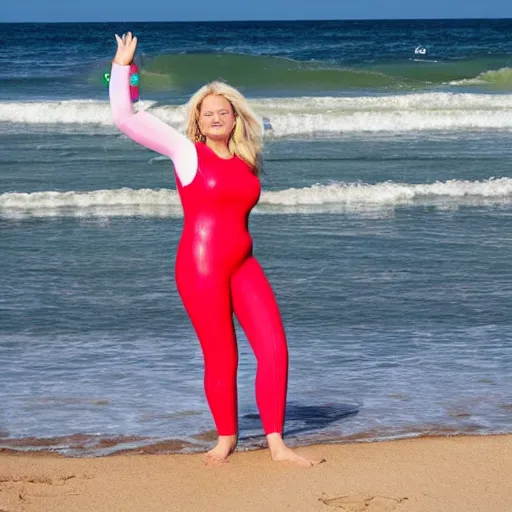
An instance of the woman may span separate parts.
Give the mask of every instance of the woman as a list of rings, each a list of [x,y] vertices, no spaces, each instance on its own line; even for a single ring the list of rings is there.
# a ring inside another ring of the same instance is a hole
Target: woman
[[[113,63],[110,81],[110,96],[114,122],[119,129],[137,142],[172,159],[175,168],[177,188],[184,211],[184,226],[176,257],[176,280],[178,290],[201,344],[205,365],[204,383],[206,395],[218,432],[218,443],[206,456],[208,463],[224,462],[235,449],[237,442],[237,391],[236,380],[238,356],[233,320],[234,311],[257,357],[256,398],[268,444],[273,460],[294,462],[302,466],[309,467],[319,462],[302,457],[286,446],[282,438],[286,400],[288,359],[286,339],[279,312],[272,290],[260,266],[252,254],[252,242],[248,229],[248,215],[260,197],[259,173],[262,131],[261,125],[244,98],[239,92],[225,84],[214,82],[200,89],[189,101],[189,118],[186,137],[147,112],[133,113],[129,90],[129,66],[135,54],[137,39],[129,32],[121,38],[116,35],[118,47]]]

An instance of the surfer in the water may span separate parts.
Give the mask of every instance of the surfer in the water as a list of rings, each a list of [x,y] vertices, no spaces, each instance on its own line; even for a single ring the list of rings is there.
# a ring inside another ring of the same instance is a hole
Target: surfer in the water
[[[186,137],[144,110],[134,114],[130,97],[129,82],[130,66],[135,54],[137,39],[129,32],[121,38],[116,35],[118,47],[113,63],[110,81],[110,97],[114,121],[117,127],[135,141],[172,159],[176,173],[176,182],[184,213],[184,226],[177,253],[175,272],[178,290],[201,344],[205,363],[204,382],[206,395],[218,433],[218,444],[206,454],[208,463],[224,462],[236,447],[238,435],[237,400],[237,373],[238,353],[233,321],[234,312],[245,332],[257,358],[256,399],[272,459],[279,461],[291,461],[306,467],[320,463],[299,455],[285,444],[282,437],[286,403],[288,361],[287,344],[279,310],[272,290],[259,264],[252,254],[252,241],[248,229],[248,215],[258,201],[261,189],[258,174],[261,165],[262,127],[244,97],[236,90],[222,83],[214,82],[201,88],[189,101],[189,115]]]

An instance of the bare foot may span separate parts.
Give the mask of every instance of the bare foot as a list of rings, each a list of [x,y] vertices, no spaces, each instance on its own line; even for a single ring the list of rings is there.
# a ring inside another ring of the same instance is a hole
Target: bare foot
[[[236,447],[237,441],[237,436],[219,436],[218,442],[216,446],[211,450],[207,452],[204,459],[206,464],[210,466],[215,465],[226,463],[228,458],[230,454],[234,452]]]
[[[283,440],[281,433],[272,433],[267,435],[267,439],[272,458],[275,461],[286,461],[294,463],[302,467],[307,468],[315,466],[326,461],[323,459],[309,459],[298,454],[286,445]]]
[[[310,459],[302,456],[298,454],[290,448],[285,446],[276,451],[271,453],[272,459],[275,461],[286,461],[294,463],[301,467],[307,468],[315,466],[322,463],[326,461],[326,459]]]

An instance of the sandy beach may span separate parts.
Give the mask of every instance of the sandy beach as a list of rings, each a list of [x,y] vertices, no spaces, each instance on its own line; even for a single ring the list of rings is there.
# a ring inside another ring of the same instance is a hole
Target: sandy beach
[[[72,459],[50,454],[19,454],[4,450],[0,455],[0,512],[44,512],[113,511],[136,512],[203,511],[242,512],[293,511],[302,512],[338,510],[352,512],[477,512],[509,512],[512,508],[512,435],[467,437],[425,438],[386,442],[311,446],[299,448],[299,452],[314,457],[325,457],[327,462],[310,469],[302,469],[289,464],[271,462],[267,451],[236,452],[228,463],[214,467],[205,466],[202,454],[146,455],[126,454],[107,457]]]

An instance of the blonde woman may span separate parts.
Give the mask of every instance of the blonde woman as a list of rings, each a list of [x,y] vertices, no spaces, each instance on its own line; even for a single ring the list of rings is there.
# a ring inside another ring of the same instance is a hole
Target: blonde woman
[[[257,358],[256,398],[272,459],[278,461],[291,461],[307,468],[319,462],[302,457],[285,445],[282,437],[286,402],[288,359],[286,339],[278,307],[271,288],[258,262],[252,255],[252,241],[248,229],[248,215],[258,201],[261,189],[259,179],[262,127],[244,97],[236,90],[223,83],[214,82],[201,88],[190,100],[187,136],[182,135],[149,113],[142,111],[134,114],[130,100],[129,83],[130,67],[138,40],[129,32],[121,37],[116,35],[118,47],[113,63],[110,84],[110,97],[114,121],[117,127],[135,141],[172,159],[175,168],[177,188],[184,211],[184,226],[177,253],[175,269],[177,288],[200,342],[205,364],[204,383],[207,400],[218,432],[218,444],[205,455],[208,463],[223,463],[236,448],[238,431],[236,379],[237,375],[238,353],[233,321],[233,312],[245,331]]]

